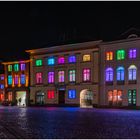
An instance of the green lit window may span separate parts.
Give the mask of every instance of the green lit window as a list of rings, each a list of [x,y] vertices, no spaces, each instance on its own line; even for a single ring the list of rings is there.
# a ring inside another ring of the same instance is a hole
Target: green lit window
[[[128,90],[128,105],[132,106],[136,106],[136,89],[132,89],[134,90]]]
[[[8,70],[9,72],[12,71],[12,65],[8,65]]]
[[[14,64],[14,71],[19,71],[19,64]]]
[[[36,60],[36,66],[42,66],[42,61],[43,60],[40,59]]]
[[[125,59],[125,51],[123,50],[117,50],[117,60],[121,60]]]

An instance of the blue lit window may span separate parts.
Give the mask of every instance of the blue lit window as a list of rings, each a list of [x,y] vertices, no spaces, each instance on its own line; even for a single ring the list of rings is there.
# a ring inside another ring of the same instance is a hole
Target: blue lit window
[[[48,58],[48,65],[54,65],[55,63],[55,59],[53,57],[49,57],[51,58]]]
[[[68,59],[69,63],[75,63],[76,61],[76,56],[73,55],[68,57],[70,58]]]
[[[12,75],[8,75],[8,85],[12,85]]]
[[[76,90],[75,89],[72,89],[68,90],[68,98],[71,99],[75,99],[76,97]]]
[[[20,82],[22,83],[20,84],[25,84],[25,75],[23,73],[20,78],[21,78]]]
[[[123,81],[124,79],[124,67],[118,67],[117,70],[117,81]]]
[[[4,84],[0,84],[0,89],[4,89]]]

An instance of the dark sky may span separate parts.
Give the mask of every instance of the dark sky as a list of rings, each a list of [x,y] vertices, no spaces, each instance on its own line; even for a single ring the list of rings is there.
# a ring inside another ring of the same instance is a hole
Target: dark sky
[[[0,59],[6,61],[10,61],[18,59],[24,59],[28,56],[23,50],[29,49],[33,49],[42,47],[47,46],[57,45],[67,43],[71,43],[88,41],[101,39],[106,41],[110,40],[114,40],[118,38],[121,34],[130,28],[134,27],[140,30],[140,2],[0,2]]]

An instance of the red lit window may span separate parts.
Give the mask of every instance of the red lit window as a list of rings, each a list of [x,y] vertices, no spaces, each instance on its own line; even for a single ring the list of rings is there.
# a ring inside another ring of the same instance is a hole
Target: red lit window
[[[4,94],[2,93],[0,93],[0,101],[4,101]]]
[[[47,95],[48,100],[49,99],[53,99],[54,97],[54,90],[48,90]]]
[[[113,60],[113,52],[109,51],[111,52],[106,52],[106,59],[107,61],[112,60]]]

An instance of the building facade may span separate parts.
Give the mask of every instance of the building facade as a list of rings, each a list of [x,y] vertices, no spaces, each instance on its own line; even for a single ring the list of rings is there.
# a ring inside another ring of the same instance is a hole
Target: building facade
[[[5,78],[5,97],[4,95],[5,100],[11,104],[15,105],[24,106],[28,105],[29,101],[28,102],[29,98],[29,66],[30,60],[24,60],[26,61],[21,61],[7,62],[3,62],[4,68],[5,74],[4,72]]]
[[[4,100],[4,97],[5,93],[4,95],[5,91],[5,78],[4,74],[0,74],[0,102],[1,104]]]
[[[139,78],[140,72],[140,38],[128,38],[124,40],[123,40],[108,42],[104,43],[103,41],[100,45],[100,57],[101,55],[100,62],[100,105],[105,106],[140,106],[140,93],[139,95],[140,87],[140,76]]]
[[[57,105],[73,105],[85,107],[90,107],[93,105],[99,105],[99,43],[102,41],[92,41],[94,42],[89,42],[74,44],[65,45],[57,46],[49,48],[45,48],[32,50],[27,50],[26,52],[30,53],[30,60],[31,58],[30,67],[30,104],[42,105],[46,104]]]

